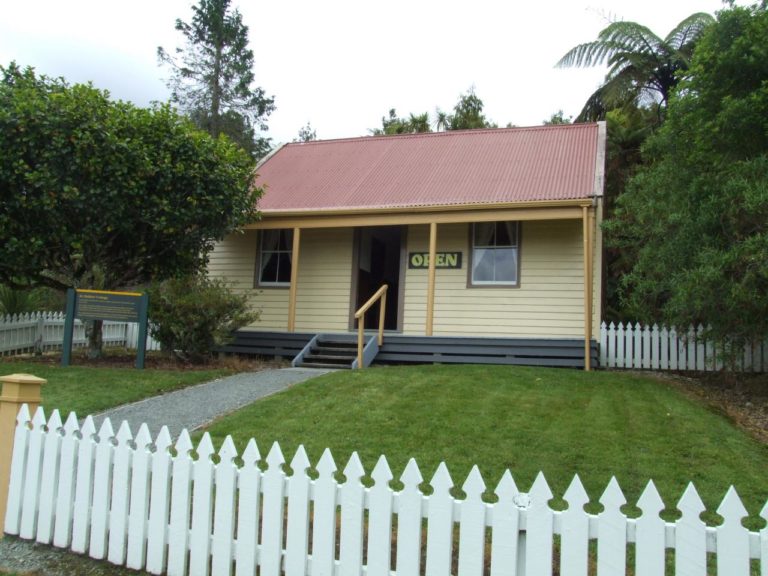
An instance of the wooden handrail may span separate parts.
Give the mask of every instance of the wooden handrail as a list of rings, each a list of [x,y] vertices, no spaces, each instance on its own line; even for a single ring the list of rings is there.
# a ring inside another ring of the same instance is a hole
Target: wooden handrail
[[[365,320],[365,313],[374,305],[377,300],[381,299],[378,334],[378,343],[380,347],[383,343],[383,338],[384,322],[386,306],[386,295],[389,285],[383,284],[370,299],[357,310],[354,316],[358,321],[358,347],[357,362],[358,369],[363,369],[364,328]]]

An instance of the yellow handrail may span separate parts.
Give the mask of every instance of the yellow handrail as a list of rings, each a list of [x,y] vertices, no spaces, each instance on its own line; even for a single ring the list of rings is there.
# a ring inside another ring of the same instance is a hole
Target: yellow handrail
[[[365,314],[373,305],[377,300],[381,299],[378,334],[378,343],[380,347],[383,343],[384,320],[386,307],[386,294],[389,286],[384,283],[376,292],[353,316],[358,320],[358,346],[357,363],[358,369],[363,369],[363,359]]]

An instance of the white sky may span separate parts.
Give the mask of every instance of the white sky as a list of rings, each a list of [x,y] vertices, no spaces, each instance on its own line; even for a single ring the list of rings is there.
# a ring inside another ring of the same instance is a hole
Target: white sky
[[[683,18],[697,11],[713,13],[723,7],[720,0],[557,0],[543,1],[485,0],[274,0],[258,3],[247,0],[232,0],[243,14],[255,55],[256,83],[276,97],[277,110],[270,116],[268,134],[277,142],[291,141],[308,120],[322,139],[366,135],[393,106],[401,116],[440,109],[450,112],[461,94],[474,84],[477,95],[484,101],[486,116],[502,126],[509,122],[519,126],[539,124],[560,108],[574,117],[605,74],[605,69],[554,69],[554,64],[572,46],[593,40],[610,19],[637,21],[663,37]],[[159,45],[171,51],[183,41],[174,29],[175,18],[191,21],[191,0],[4,0],[0,22],[0,63],[6,65],[12,60],[51,76],[64,76],[70,83],[92,81],[97,87],[109,90],[114,98],[146,105],[153,100],[167,100],[166,69],[157,66],[156,50]]]

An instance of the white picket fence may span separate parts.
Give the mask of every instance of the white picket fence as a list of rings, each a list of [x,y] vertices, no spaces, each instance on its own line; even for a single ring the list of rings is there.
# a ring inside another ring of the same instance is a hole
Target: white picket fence
[[[724,353],[703,337],[704,327],[700,325],[683,331],[656,325],[651,326],[627,323],[627,325],[602,322],[600,334],[600,366],[604,368],[628,368],[642,370],[701,371],[718,371],[724,368],[726,362]],[[747,345],[736,361],[735,370],[745,372],[768,372],[768,342]]]
[[[563,497],[569,508],[555,512],[547,505],[553,495],[543,475],[539,474],[529,491],[521,494],[508,470],[496,487],[497,502],[488,504],[481,498],[487,488],[476,466],[461,487],[467,497],[458,501],[449,492],[454,485],[446,465],[440,464],[430,483],[433,491],[428,497],[418,487],[424,481],[415,460],[411,460],[400,478],[402,490],[391,489],[392,472],[382,455],[372,472],[373,486],[367,487],[361,482],[366,473],[355,452],[344,468],[345,482],[336,480],[337,465],[327,449],[316,466],[317,478],[309,476],[310,463],[302,446],[290,462],[291,474],[284,472],[285,459],[276,443],[263,461],[254,440],[250,440],[239,462],[232,438],[226,438],[214,464],[214,447],[207,433],[198,444],[195,458],[189,434],[183,430],[171,453],[172,440],[165,427],[153,442],[145,424],[134,438],[124,421],[116,435],[108,418],[97,432],[90,415],[80,428],[74,413],[63,423],[55,410],[48,422],[40,408],[32,420],[25,404],[17,419],[5,532],[155,574],[225,575],[296,576],[449,576],[550,576],[556,563],[562,576],[592,575],[590,548],[595,549],[598,576],[626,575],[628,569],[638,576],[663,576],[667,549],[674,549],[675,575],[705,576],[709,561],[721,576],[768,575],[768,528],[752,533],[741,525],[748,513],[732,486],[716,511],[724,520],[718,527],[707,527],[699,517],[705,508],[694,486],[690,483],[676,506],[683,516],[669,523],[658,515],[666,506],[651,481],[637,503],[643,515],[632,520],[620,511],[626,500],[614,477],[599,499],[604,511],[594,515],[583,511],[590,499],[577,475]],[[768,504],[759,514],[768,520]]]
[[[60,349],[63,343],[65,316],[64,312],[35,312],[24,314],[0,316],[0,356],[6,356],[31,353],[37,351],[47,351]],[[138,338],[138,327],[135,323],[104,321],[102,330],[104,346],[108,347],[121,346],[131,349],[136,349]],[[84,323],[76,319],[73,334],[73,347],[81,347],[87,345]],[[161,346],[148,335],[146,350],[159,350]]]

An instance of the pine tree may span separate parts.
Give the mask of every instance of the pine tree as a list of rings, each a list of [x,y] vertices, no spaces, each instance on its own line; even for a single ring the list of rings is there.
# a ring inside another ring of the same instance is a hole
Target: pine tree
[[[175,29],[182,33],[186,41],[185,48],[176,48],[173,56],[158,46],[159,63],[171,66],[171,76],[168,82],[172,101],[188,114],[195,124],[215,137],[224,133],[255,157],[262,157],[269,150],[269,139],[257,135],[257,130],[267,131],[266,119],[275,108],[273,96],[267,96],[263,88],[254,85],[253,63],[254,59],[253,51],[248,47],[248,28],[243,22],[239,10],[230,8],[230,0],[200,0],[199,4],[194,6],[191,24],[177,19]]]

